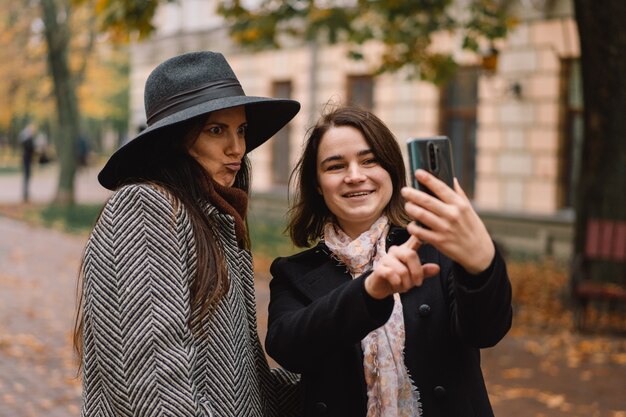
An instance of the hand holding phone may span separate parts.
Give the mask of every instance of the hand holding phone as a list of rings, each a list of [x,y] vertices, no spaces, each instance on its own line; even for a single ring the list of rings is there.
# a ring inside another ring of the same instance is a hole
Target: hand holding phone
[[[438,198],[432,191],[416,180],[414,174],[417,169],[424,169],[447,184],[450,188],[454,189],[454,173],[452,161],[452,151],[449,138],[445,136],[435,136],[431,137],[420,137],[412,138],[407,141],[408,150],[412,182],[414,188],[418,189]]]
[[[407,141],[410,165],[414,188],[406,187],[401,192],[406,201],[406,211],[420,226],[412,223],[407,226],[407,230],[421,242],[431,243],[444,254],[460,265],[471,274],[477,274],[485,270],[490,264],[494,256],[495,248],[486,227],[473,208],[471,202],[457,183],[455,188],[450,140],[444,136],[422,138],[413,138]],[[438,195],[416,180],[414,175],[417,168],[429,172],[452,189],[447,191],[443,185],[422,176],[432,187],[437,187]],[[419,195],[413,188],[423,191],[440,200],[426,204],[424,197]]]

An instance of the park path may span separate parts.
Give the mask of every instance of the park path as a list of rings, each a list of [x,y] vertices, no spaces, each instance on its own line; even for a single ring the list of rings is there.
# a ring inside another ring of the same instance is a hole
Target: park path
[[[62,417],[79,415],[80,388],[71,350],[71,331],[73,324],[77,271],[84,241],[84,237],[70,236],[56,231],[34,227],[0,216],[0,417],[33,417],[37,416]]]
[[[29,188],[30,192],[30,201],[34,203],[46,203],[51,202],[57,190],[58,174],[58,166],[55,162],[44,166],[38,165],[34,166]],[[99,185],[97,181],[97,176],[100,166],[90,166],[78,169],[75,179],[75,193],[76,201],[82,203],[95,203],[105,201],[110,192]],[[22,181],[20,173],[19,174],[0,175],[0,204],[17,204],[22,202]]]
[[[72,332],[75,310],[76,283],[80,260],[86,237],[66,234],[53,230],[32,226],[4,217],[0,217],[0,417],[27,417],[34,416],[61,417],[78,416],[81,392],[71,345]],[[56,191],[58,169],[56,164],[35,167],[30,184],[30,202],[35,203],[46,203],[51,201]],[[96,203],[105,201],[110,192],[97,185],[97,167],[87,167],[78,171],[75,184],[77,201],[84,203]],[[0,205],[21,204],[22,179],[19,174],[0,176]]]
[[[75,308],[77,274],[86,236],[70,235],[53,230],[34,226],[0,216],[0,417],[78,417],[81,391],[71,346],[71,338]],[[544,333],[531,334],[516,327],[495,348],[483,350],[483,370],[497,417],[626,417],[626,344],[623,338],[573,334],[566,329]],[[77,200],[84,203],[103,202],[109,193],[98,185],[95,176],[97,169],[91,168],[77,175]],[[267,322],[268,284],[267,264],[259,266],[256,278],[259,332],[263,341]],[[34,175],[31,192],[35,202],[49,202],[55,190],[56,172],[53,166]],[[19,176],[0,176],[0,204],[17,204],[20,198]]]

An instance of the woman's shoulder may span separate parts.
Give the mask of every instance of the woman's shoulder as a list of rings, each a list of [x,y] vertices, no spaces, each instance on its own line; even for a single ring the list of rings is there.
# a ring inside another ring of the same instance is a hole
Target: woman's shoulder
[[[111,195],[111,199],[118,198],[123,198],[134,195],[141,196],[150,196],[165,195],[169,194],[165,188],[156,184],[150,183],[133,183],[124,185],[119,188]]]
[[[122,232],[128,234],[131,229],[137,231],[141,228],[145,230],[158,230],[164,232],[172,233],[176,230],[187,232],[191,226],[188,212],[180,201],[164,188],[156,185],[144,183],[123,185],[113,193],[105,204],[94,227],[93,234],[97,235]]]
[[[317,264],[322,259],[328,258],[330,255],[330,251],[323,242],[321,242],[310,248],[288,256],[283,257],[279,257],[274,260],[273,265],[297,264],[304,265]]]
[[[188,212],[181,201],[164,187],[158,185],[146,183],[136,183],[122,186],[112,194],[106,203],[102,211],[100,218],[117,219],[129,217],[134,219],[139,213],[144,220],[150,219],[159,221],[175,222],[186,221]]]
[[[175,207],[180,205],[179,200],[171,193],[165,187],[150,183],[134,183],[122,186],[113,193],[107,202],[107,206],[114,206],[121,205],[125,206],[129,204],[140,204],[143,202],[164,204]]]

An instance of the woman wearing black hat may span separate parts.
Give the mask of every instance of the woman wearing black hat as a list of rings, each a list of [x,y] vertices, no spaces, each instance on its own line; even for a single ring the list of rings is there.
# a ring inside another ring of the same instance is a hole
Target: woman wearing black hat
[[[270,138],[294,117],[301,107],[296,101],[246,96],[228,63],[220,53],[196,52],[174,57],[159,65],[149,76],[145,90],[147,128],[113,155],[97,177],[103,186],[115,191],[104,207],[88,241],[83,259],[81,300],[74,341],[81,361],[83,382],[82,416],[298,416],[297,376],[269,368],[257,335],[252,265],[245,217],[251,168],[246,154]]]

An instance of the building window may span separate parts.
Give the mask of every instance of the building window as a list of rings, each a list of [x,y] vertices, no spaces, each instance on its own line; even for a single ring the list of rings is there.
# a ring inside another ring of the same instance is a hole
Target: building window
[[[272,181],[274,185],[287,185],[290,173],[290,145],[289,141],[290,135],[290,128],[288,124],[273,136],[273,140],[269,142],[272,144],[271,159],[272,157]],[[277,81],[273,83],[273,97],[278,98],[291,99],[292,91],[292,85],[291,81]]]
[[[373,77],[370,75],[351,75],[347,77],[347,100],[349,104],[359,106],[369,110],[373,110]]]
[[[583,96],[580,63],[579,59],[563,59],[561,67],[561,111],[562,119],[559,151],[558,174],[558,199],[559,207],[566,208],[574,206],[576,197],[576,188],[578,181],[578,174],[580,170],[582,144],[583,138]]]
[[[473,198],[474,194],[476,170],[475,166],[476,154],[477,109],[478,97],[478,83],[479,69],[475,67],[460,67],[452,78],[442,89],[441,95],[440,124],[440,131],[451,139],[455,174],[468,197]]]

